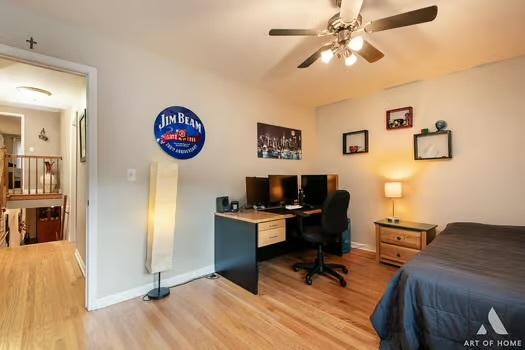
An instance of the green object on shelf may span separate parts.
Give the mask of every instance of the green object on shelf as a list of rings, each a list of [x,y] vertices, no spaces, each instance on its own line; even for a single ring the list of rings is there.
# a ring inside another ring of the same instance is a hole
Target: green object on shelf
[[[429,129],[427,128],[423,128],[425,129],[421,129],[421,133],[424,134],[425,134],[429,133]]]

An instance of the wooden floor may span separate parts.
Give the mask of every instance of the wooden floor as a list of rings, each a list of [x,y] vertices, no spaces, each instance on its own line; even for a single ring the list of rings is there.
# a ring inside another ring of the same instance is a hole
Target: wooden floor
[[[173,289],[170,298],[156,302],[146,302],[136,299],[89,313],[83,309],[84,280],[74,258],[72,246],[63,241],[16,248],[0,249],[0,349],[245,349],[378,349],[378,340],[369,321],[370,314],[396,269],[376,263],[371,253],[355,250],[343,258],[331,257],[329,262],[343,262],[350,268],[347,288],[341,288],[336,281],[320,276],[315,278],[313,287],[303,283],[302,273],[294,273],[290,267],[293,263],[307,258],[307,253],[281,257],[261,264],[261,295],[255,296],[223,278],[216,280],[202,279]]]

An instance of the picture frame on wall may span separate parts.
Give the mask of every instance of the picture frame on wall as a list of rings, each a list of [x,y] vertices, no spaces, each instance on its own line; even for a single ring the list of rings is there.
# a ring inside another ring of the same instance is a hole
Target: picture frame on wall
[[[413,112],[413,107],[409,106],[410,107],[406,107],[389,110],[386,113],[386,129],[389,130],[408,128],[413,128],[413,121],[414,117]]]
[[[368,153],[369,149],[369,145],[368,138],[369,140],[368,130],[359,130],[361,131],[356,131],[345,133],[343,135],[343,154],[346,155],[364,153]]]
[[[87,124],[86,119],[87,115],[87,111],[85,108],[81,116],[80,116],[78,125],[79,135],[79,156],[80,162],[86,162],[87,158],[87,150],[86,143],[87,137],[86,139]]]
[[[258,158],[294,160],[302,160],[302,134],[301,130],[261,123],[257,123],[257,152]]]

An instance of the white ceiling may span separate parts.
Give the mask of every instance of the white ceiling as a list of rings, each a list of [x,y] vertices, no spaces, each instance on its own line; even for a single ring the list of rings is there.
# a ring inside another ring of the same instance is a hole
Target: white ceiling
[[[365,0],[362,14],[365,21],[379,18],[435,4],[440,8],[435,22],[371,34],[368,39],[386,54],[385,58],[372,65],[361,59],[352,68],[347,68],[340,62],[334,61],[327,66],[318,61],[310,69],[300,70],[295,67],[318,48],[324,41],[318,38],[268,37],[269,28],[324,28],[328,18],[337,12],[333,0],[189,0],[145,0],[68,0],[10,0],[11,2],[41,14],[127,41],[164,55],[212,70],[224,76],[268,90],[305,105],[315,106],[367,94],[392,86],[416,80],[426,79],[479,65],[525,54],[525,0]]]
[[[78,100],[81,95],[81,91],[85,88],[85,78],[80,76],[48,69],[38,67],[27,64],[0,58],[0,104],[31,108],[37,108],[51,110],[59,110],[66,109],[78,104]],[[53,94],[50,96],[41,96],[36,99],[31,98],[17,90],[19,86],[33,87],[46,90]]]

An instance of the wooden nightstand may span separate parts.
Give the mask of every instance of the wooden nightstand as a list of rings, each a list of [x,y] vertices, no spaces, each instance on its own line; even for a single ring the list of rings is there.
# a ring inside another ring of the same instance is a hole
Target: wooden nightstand
[[[384,219],[375,222],[376,228],[376,260],[380,262],[401,266],[415,256],[431,242],[435,238],[437,225],[413,222],[405,221],[400,221],[396,223]]]

